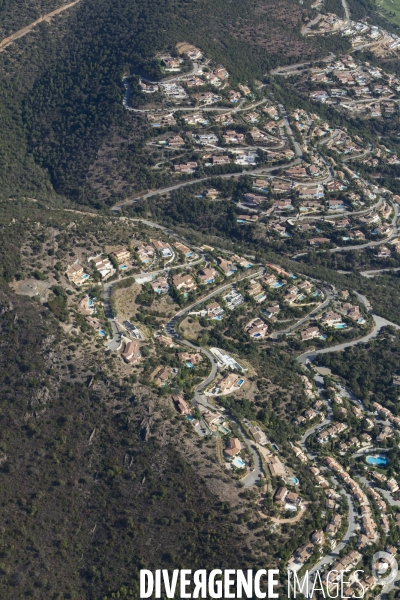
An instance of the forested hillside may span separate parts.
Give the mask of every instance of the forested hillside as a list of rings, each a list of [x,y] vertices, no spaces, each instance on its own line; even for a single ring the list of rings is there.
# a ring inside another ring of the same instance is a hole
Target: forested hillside
[[[115,153],[125,150],[127,168],[122,164],[120,169],[129,170],[131,179],[143,178],[142,188],[154,184],[153,175],[144,168],[136,169],[133,155],[140,153],[143,136],[139,123],[124,111],[121,103],[123,91],[121,77],[124,72],[136,72],[139,67],[149,66],[157,51],[173,49],[176,42],[187,39],[199,45],[210,56],[227,67],[233,79],[244,81],[262,77],[272,66],[326,54],[325,42],[305,40],[300,36],[300,27],[307,14],[295,1],[287,0],[278,4],[269,1],[199,2],[173,2],[165,0],[142,3],[104,0],[86,0],[54,20],[51,25],[44,24],[0,55],[1,79],[0,102],[6,106],[2,117],[7,133],[7,142],[3,142],[0,177],[8,189],[14,185],[22,191],[49,190],[49,179],[57,192],[80,202],[101,206],[93,186],[87,176],[102,147],[107,147],[111,139],[116,140]],[[32,161],[42,168],[39,172]],[[110,196],[109,204],[116,200]]]

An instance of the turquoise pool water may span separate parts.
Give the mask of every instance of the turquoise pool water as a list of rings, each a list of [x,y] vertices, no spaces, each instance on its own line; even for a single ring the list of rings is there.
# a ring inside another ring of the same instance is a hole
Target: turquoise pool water
[[[237,468],[244,468],[245,466],[245,462],[240,458],[236,457],[232,462]]]
[[[243,378],[242,380],[241,378],[238,382],[238,385],[241,386],[244,382]]]
[[[100,329],[99,332],[100,335],[102,336],[106,336],[106,332],[104,330]]]
[[[283,283],[281,282],[277,282],[271,287],[278,288],[279,288],[283,286]]]
[[[369,464],[380,467],[385,466],[386,466],[389,462],[387,458],[383,456],[367,456],[366,461]]]
[[[89,275],[88,274],[84,274],[83,276],[82,274],[82,279],[85,280],[89,278]]]
[[[189,421],[193,421],[194,419],[192,416],[188,415],[186,417]]]
[[[290,478],[289,480],[293,485],[297,485],[299,484],[299,480],[295,477]]]
[[[186,361],[186,366],[190,368],[193,368],[193,364],[189,361],[187,363]]]
[[[344,323],[338,323],[334,325],[334,328],[337,329],[343,329],[347,327],[348,326]]]

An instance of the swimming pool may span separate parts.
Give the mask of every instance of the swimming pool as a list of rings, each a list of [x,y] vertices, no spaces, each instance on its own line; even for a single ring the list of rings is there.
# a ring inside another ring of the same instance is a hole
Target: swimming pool
[[[296,276],[292,273],[288,276],[293,279],[297,279],[297,276]]]
[[[343,329],[347,327],[348,326],[344,323],[338,323],[334,325],[334,328],[337,329]]]
[[[223,426],[219,426],[219,430],[224,434],[228,434],[229,432],[229,430],[227,428]]]
[[[283,283],[281,282],[277,282],[271,287],[278,288],[279,288],[283,286]]]
[[[195,418],[189,415],[186,416],[186,417],[189,421],[193,421],[194,419]]]
[[[277,448],[276,444],[271,444],[271,447],[276,451],[278,451],[278,446]]]
[[[362,324],[364,324],[366,322],[364,318],[360,317],[357,321],[357,323]]]
[[[239,386],[243,385],[244,381],[245,380],[241,379],[237,382],[238,387]]]
[[[186,361],[186,366],[190,368],[193,368],[193,364],[189,361],[187,363]]]
[[[367,456],[366,461],[368,464],[380,467],[382,467],[386,466],[389,462],[387,458],[383,456]]]
[[[238,468],[244,468],[246,466],[244,461],[241,458],[237,457],[232,461],[232,464],[236,466]]]
[[[105,335],[106,337],[106,332],[104,330],[100,329],[99,332],[100,335],[104,337]]]
[[[293,485],[297,485],[299,484],[299,480],[295,477],[291,477],[293,478],[289,478],[289,482],[293,484]]]
[[[83,274],[82,277],[83,280],[85,280],[89,278],[89,275],[87,274]]]
[[[121,270],[127,269],[127,266],[125,265],[120,265],[119,268]]]

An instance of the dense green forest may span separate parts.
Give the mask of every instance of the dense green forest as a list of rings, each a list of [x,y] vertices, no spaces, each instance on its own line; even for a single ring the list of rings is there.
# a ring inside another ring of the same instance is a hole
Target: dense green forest
[[[372,409],[372,402],[376,401],[391,410],[394,414],[398,415],[400,410],[397,386],[393,386],[393,375],[398,374],[400,362],[400,336],[398,331],[384,329],[378,338],[367,344],[361,344],[347,349],[342,353],[330,353],[318,356],[316,360],[317,364],[329,367],[334,375],[338,375],[344,379],[350,390]]]

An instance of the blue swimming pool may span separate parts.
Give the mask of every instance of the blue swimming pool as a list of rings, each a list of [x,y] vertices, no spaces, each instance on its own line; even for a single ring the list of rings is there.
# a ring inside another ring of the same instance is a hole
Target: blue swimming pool
[[[94,305],[94,304],[93,300],[89,298],[88,301],[88,307],[93,307]]]
[[[343,329],[347,327],[348,326],[344,323],[338,323],[334,325],[334,328],[337,329]]]
[[[279,288],[283,286],[283,283],[281,282],[277,282],[271,287],[278,288]]]
[[[380,467],[382,467],[386,466],[389,462],[387,458],[383,456],[367,456],[366,461],[368,464]]]
[[[244,382],[244,380],[242,379],[240,379],[237,384],[237,385],[241,386]]]
[[[186,417],[189,421],[193,421],[194,419],[195,418],[189,415],[186,416]]]
[[[193,364],[189,361],[187,363],[186,361],[186,366],[190,368],[193,368]]]
[[[127,266],[125,265],[120,265],[119,268],[121,270],[127,269]]]
[[[106,332],[104,330],[100,329],[99,332],[100,335],[104,337],[105,335],[106,337]]]
[[[289,478],[289,482],[293,484],[293,485],[297,485],[299,484],[299,480],[295,477],[291,477],[293,478]]]
[[[83,280],[85,280],[89,278],[89,275],[87,274],[83,274],[82,277]]]
[[[245,463],[241,458],[237,457],[232,461],[232,464],[236,466],[238,468],[243,468],[245,467]]]

